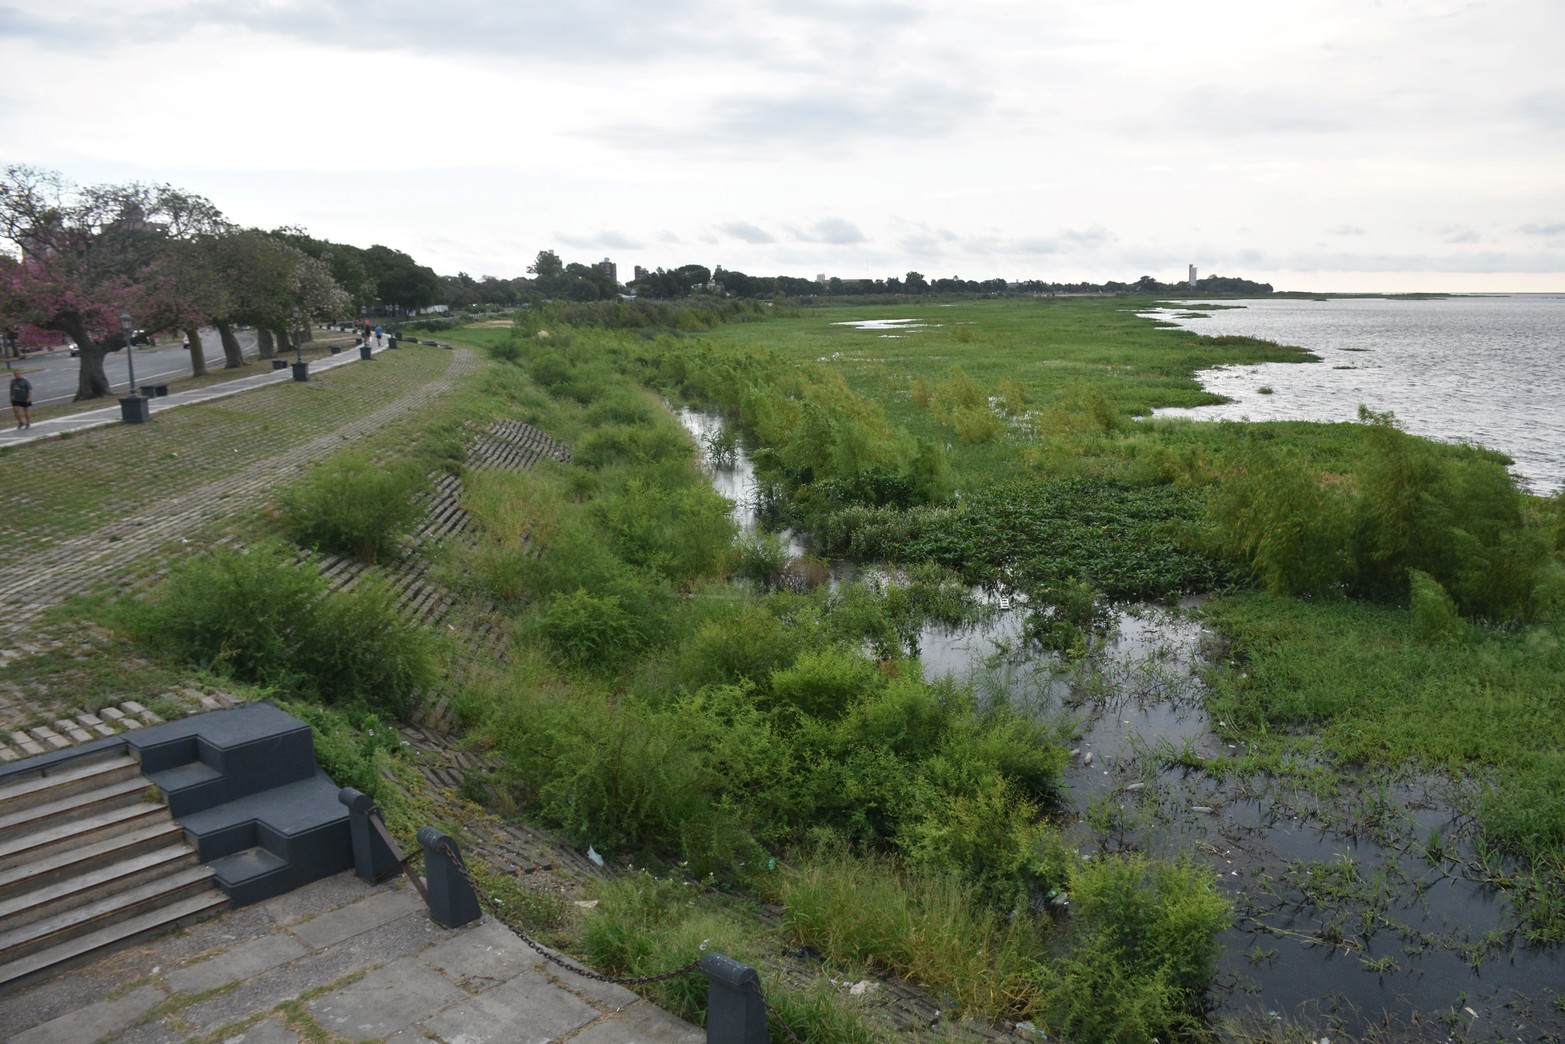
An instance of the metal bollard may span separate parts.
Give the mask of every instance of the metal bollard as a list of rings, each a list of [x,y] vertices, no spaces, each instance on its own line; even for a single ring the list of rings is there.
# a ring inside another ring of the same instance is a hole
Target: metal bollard
[[[398,872],[401,862],[400,854],[392,849],[371,817],[379,815],[374,802],[370,796],[351,788],[342,788],[339,792],[339,801],[349,809],[350,829],[356,876],[367,883],[378,884]]]
[[[455,928],[481,918],[481,911],[476,894],[462,864],[460,852],[455,840],[433,827],[419,828],[417,839],[424,848],[426,880],[431,918],[444,927]]]
[[[702,957],[701,968],[708,978],[709,988],[707,1019],[707,1041],[711,1044],[768,1044],[769,1038],[766,1009],[760,988],[759,976],[754,969],[722,954],[714,952]]]

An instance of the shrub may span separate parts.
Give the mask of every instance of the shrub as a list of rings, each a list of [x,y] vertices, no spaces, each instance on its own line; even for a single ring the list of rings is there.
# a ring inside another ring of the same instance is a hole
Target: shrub
[[[883,684],[883,680],[872,663],[859,654],[840,647],[803,651],[791,667],[774,673],[771,680],[772,698],[775,704],[791,707],[816,718],[836,719]]]
[[[634,617],[626,611],[617,595],[594,595],[579,587],[575,592],[557,595],[542,609],[537,625],[540,633],[563,659],[576,666],[614,667],[646,644],[647,635],[640,630]]]
[[[1061,860],[1043,858],[1057,835],[1039,820],[1039,809],[1024,799],[1002,776],[992,775],[971,795],[933,790],[920,802],[924,814],[899,839],[911,867],[933,874],[951,874],[973,888],[977,900],[1004,913],[1027,910],[1034,885],[1040,891],[1064,883],[1059,876],[1041,880],[1043,874],[1060,873]]]
[[[358,704],[405,716],[416,692],[435,681],[433,638],[398,614],[391,590],[370,580],[347,592],[327,593],[325,583],[311,565],[294,563],[278,545],[261,545],[245,552],[223,549],[195,558],[172,571],[147,602],[127,608],[127,621],[136,638],[160,653],[284,691],[337,703]]]
[[[1073,950],[1080,958],[1092,954],[1110,958],[1111,967],[1094,961],[1077,970],[1118,980],[1121,975],[1150,984],[1164,984],[1173,994],[1175,1008],[1195,1010],[1212,977],[1220,948],[1215,935],[1229,926],[1229,905],[1217,890],[1210,870],[1188,862],[1155,862],[1135,853],[1073,863],[1070,874]],[[1094,995],[1111,995],[1107,989],[1092,989]]]
[[[1442,586],[1426,573],[1419,570],[1411,570],[1409,575],[1411,608],[1415,634],[1426,640],[1455,640],[1461,637],[1465,628],[1454,602]]]
[[[161,654],[259,683],[289,689],[301,682],[302,667],[295,654],[311,630],[317,602],[325,595],[326,585],[315,570],[298,567],[283,546],[267,542],[243,551],[221,549],[183,561],[170,572],[149,601],[127,605],[129,629],[138,640]]]
[[[377,461],[363,451],[352,450],[338,455],[316,467],[280,499],[293,538],[303,546],[354,557],[372,563],[391,550],[422,509],[417,495],[424,481],[416,465],[408,461]]]
[[[366,576],[353,587],[320,600],[297,655],[314,691],[327,703],[359,703],[406,719],[417,693],[436,682],[434,641],[428,632],[409,623],[397,609],[395,592],[388,584]]]

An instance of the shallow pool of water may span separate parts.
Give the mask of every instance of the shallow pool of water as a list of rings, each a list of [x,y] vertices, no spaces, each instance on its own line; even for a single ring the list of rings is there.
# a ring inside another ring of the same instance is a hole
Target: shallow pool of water
[[[1195,603],[1175,608],[1128,606],[1115,610],[1112,627],[1086,662],[1068,665],[1023,644],[1026,594],[1016,593],[1005,611],[994,592],[974,592],[995,611],[978,623],[960,628],[925,627],[918,636],[918,657],[927,678],[950,675],[989,696],[1047,717],[1074,738],[1067,775],[1071,836],[1084,853],[1134,849],[1169,858],[1191,856],[1211,867],[1236,910],[1209,1000],[1214,1017],[1264,1027],[1281,1021],[1339,1041],[1382,1032],[1390,1039],[1529,1040],[1565,1039],[1565,967],[1558,949],[1536,949],[1518,942],[1515,918],[1505,897],[1466,870],[1471,822],[1453,811],[1450,788],[1436,781],[1364,779],[1326,800],[1286,778],[1232,779],[1196,767],[1243,755],[1243,745],[1220,735],[1204,710],[1199,672],[1203,632]],[[715,488],[734,501],[736,522],[754,531],[754,472],[742,451],[730,466],[707,466]],[[721,422],[711,416],[683,410],[679,418],[703,446]],[[840,562],[831,569],[835,583],[876,572]],[[1447,841],[1445,857],[1430,858],[1422,843],[1436,831]]]

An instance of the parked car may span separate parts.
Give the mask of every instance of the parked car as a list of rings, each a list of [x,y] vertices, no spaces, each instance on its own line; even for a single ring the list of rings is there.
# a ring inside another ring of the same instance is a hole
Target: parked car
[[[131,344],[137,346],[155,346],[157,342],[155,336],[144,330],[137,329],[133,332],[131,338]]]
[[[77,343],[73,341],[68,341],[66,345],[70,357],[79,357],[80,353],[80,349]]]

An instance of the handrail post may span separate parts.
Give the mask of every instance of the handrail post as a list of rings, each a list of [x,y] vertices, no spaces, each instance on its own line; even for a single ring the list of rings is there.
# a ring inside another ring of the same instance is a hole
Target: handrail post
[[[482,913],[476,893],[463,863],[456,841],[434,827],[427,826],[419,829],[417,837],[424,850],[428,906],[432,920],[446,928],[455,928],[479,919]]]
[[[387,844],[371,817],[379,814],[372,797],[352,788],[342,788],[339,792],[339,801],[349,809],[350,831],[356,876],[370,884],[382,883],[401,869],[402,856]]]
[[[707,1044],[769,1044],[767,1014],[758,974],[754,969],[720,953],[712,952],[701,958],[701,969],[707,975],[709,986],[707,1021]]]

